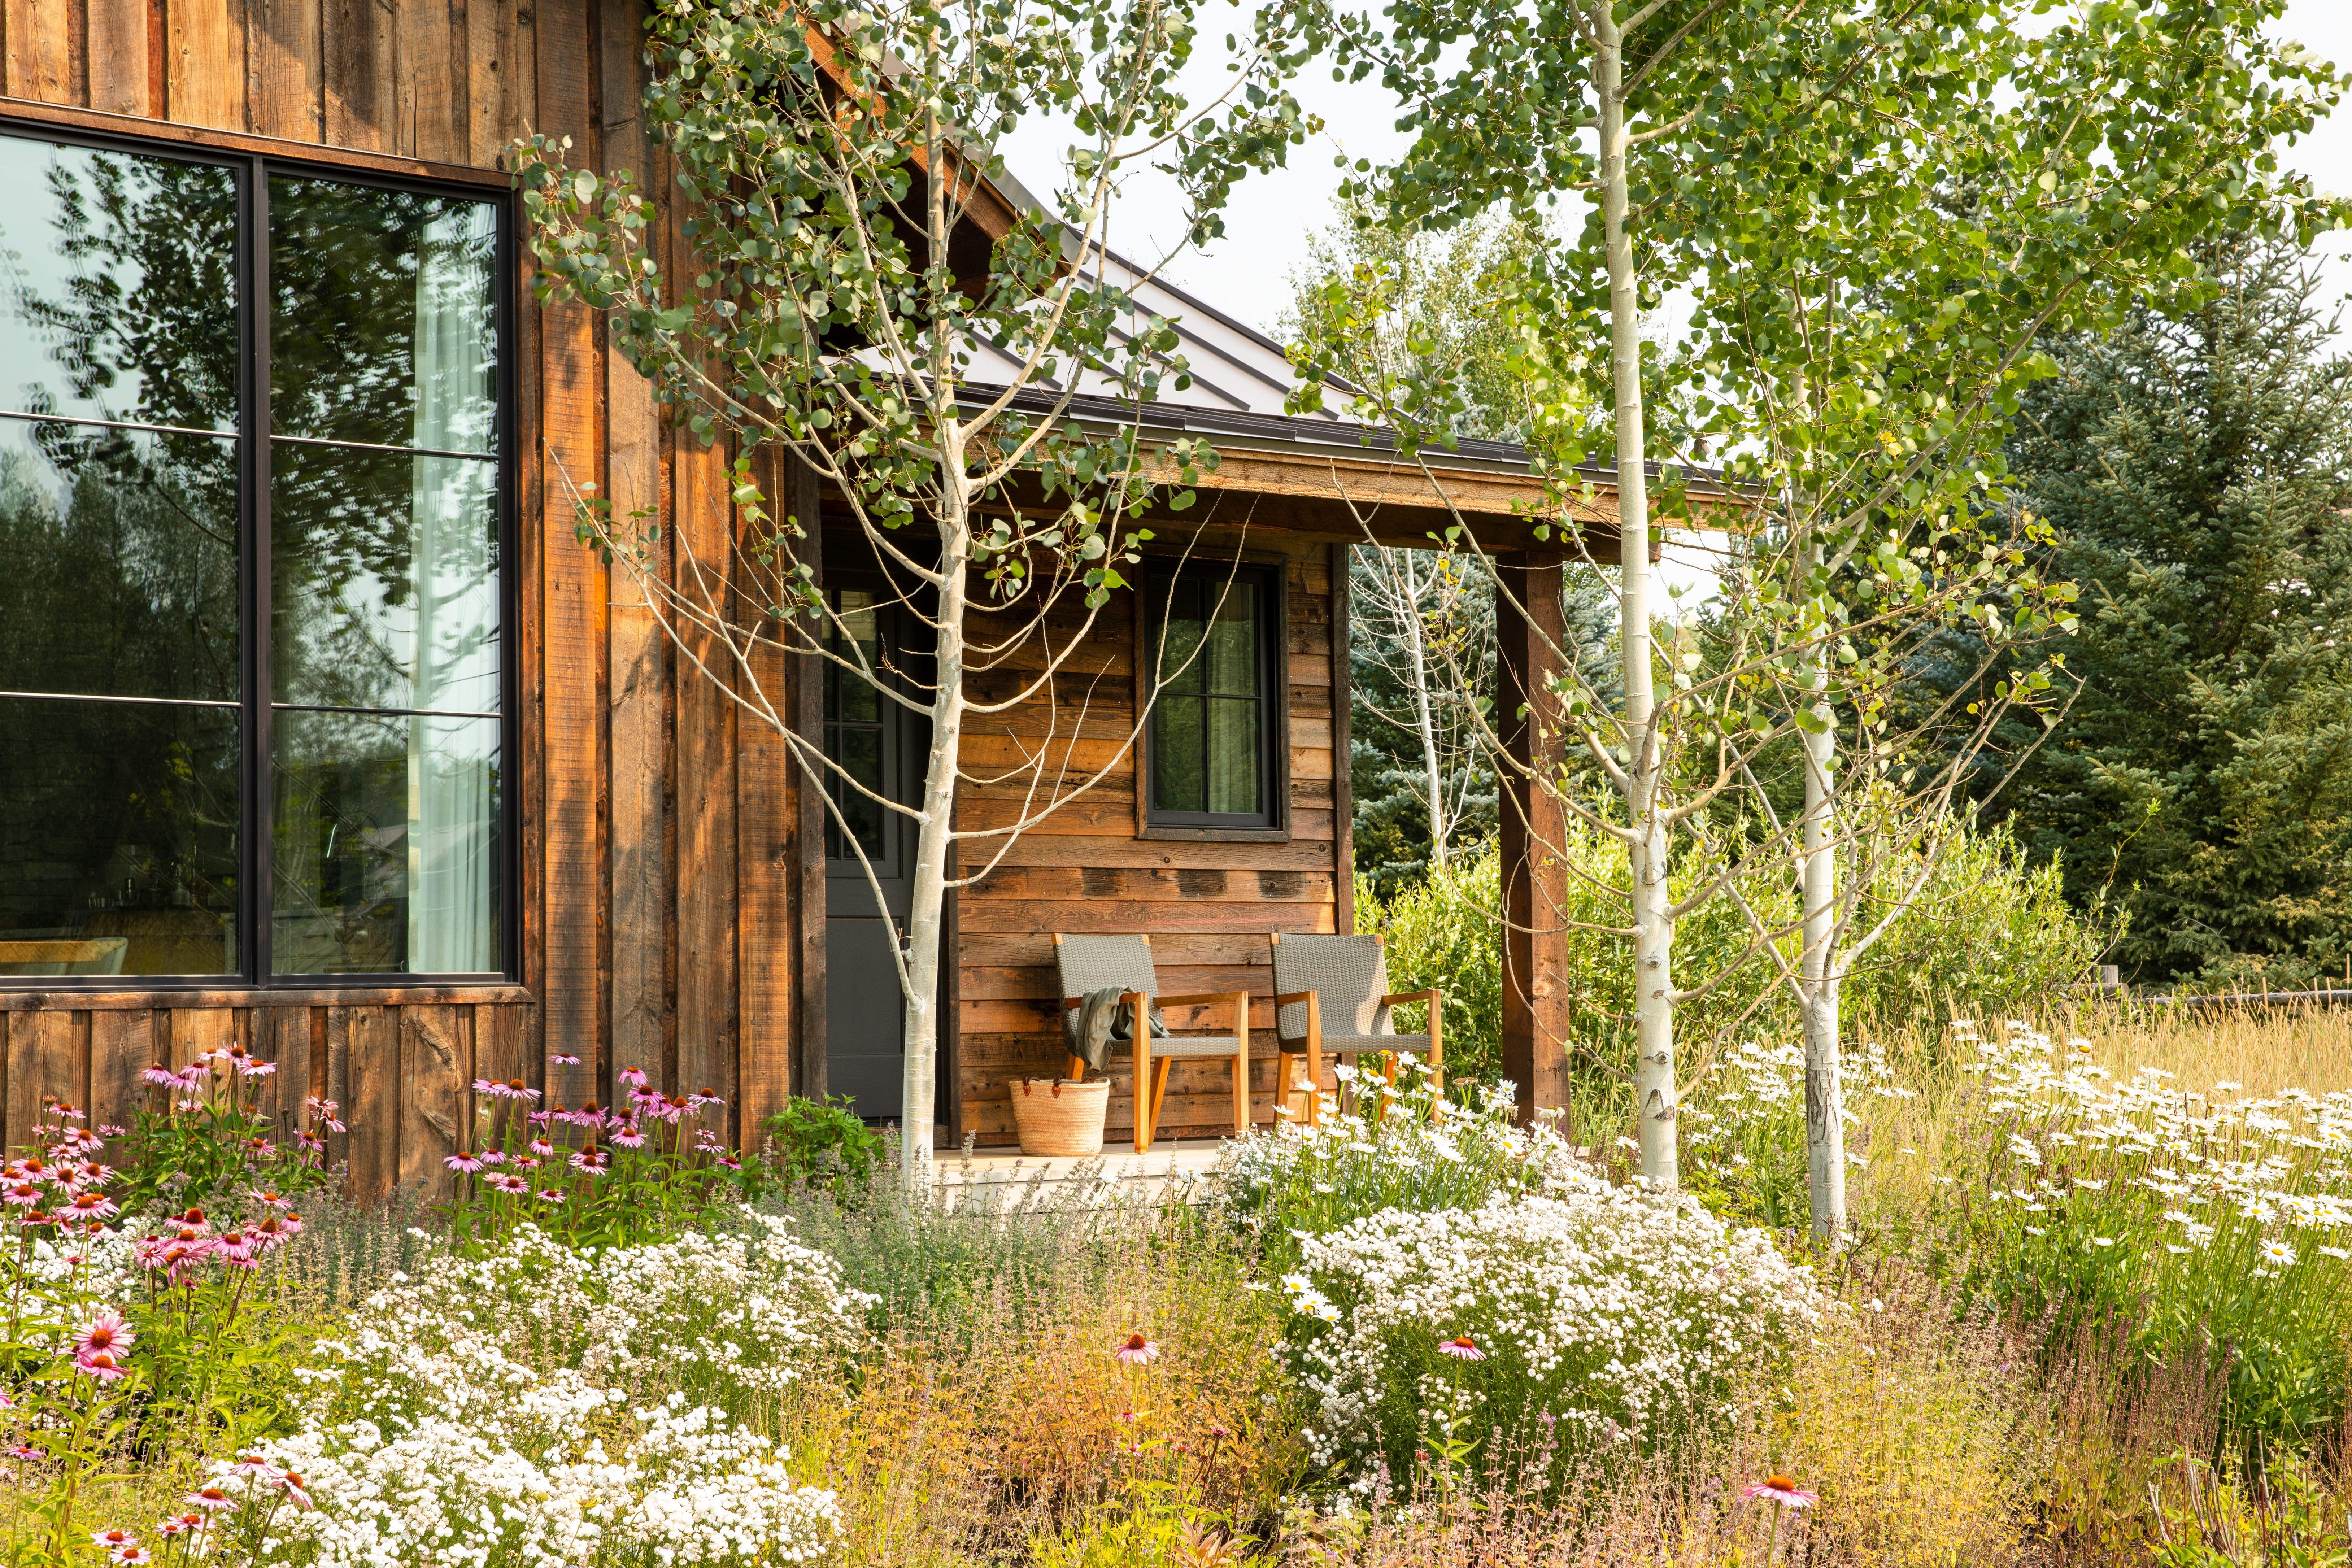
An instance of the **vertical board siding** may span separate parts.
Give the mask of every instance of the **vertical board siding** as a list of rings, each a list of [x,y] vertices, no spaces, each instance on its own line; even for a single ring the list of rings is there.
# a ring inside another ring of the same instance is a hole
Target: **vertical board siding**
[[[108,113],[152,118],[158,112],[151,104],[154,61],[151,54],[150,8],[145,0],[87,0],[87,13],[89,108]]]
[[[320,142],[325,135],[322,15],[320,0],[247,0],[246,55],[250,129],[257,133],[300,142]]]
[[[5,0],[6,91],[9,96],[54,104],[81,103],[78,43],[83,22],[79,0]]]
[[[394,75],[397,54],[394,7],[383,0],[323,0],[322,52],[325,142],[333,146],[376,153],[394,151]]]
[[[247,131],[248,99],[245,0],[166,0],[165,99],[168,117],[175,121],[232,131]]]

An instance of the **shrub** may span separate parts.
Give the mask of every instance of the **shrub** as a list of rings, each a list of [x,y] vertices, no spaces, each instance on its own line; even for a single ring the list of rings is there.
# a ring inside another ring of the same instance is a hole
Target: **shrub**
[[[1808,1269],[1787,1263],[1761,1231],[1730,1231],[1694,1202],[1656,1199],[1571,1169],[1547,1196],[1499,1197],[1475,1210],[1384,1211],[1302,1244],[1302,1268],[1284,1281],[1290,1306],[1286,1358],[1318,1405],[1308,1436],[1316,1460],[1363,1488],[1374,1481],[1376,1462],[1409,1476],[1417,1450],[1479,1477],[1500,1453],[1545,1453],[1552,1481],[1583,1456],[1621,1447],[1629,1455],[1674,1451],[1724,1425],[1740,1381],[1780,1363],[1792,1339],[1819,1321],[1822,1303]]]
[[[794,1242],[782,1220],[639,1247],[576,1249],[523,1222],[476,1257],[445,1249],[363,1303],[342,1340],[322,1345],[311,1374],[325,1390],[317,1419],[299,1432],[215,1466],[214,1485],[226,1495],[213,1527],[251,1563],[341,1567],[424,1559],[483,1564],[807,1562],[830,1550],[836,1524],[832,1495],[795,1481],[779,1426],[785,1392],[814,1367],[840,1361],[854,1342],[857,1306],[828,1258]]]
[[[1343,1084],[1362,1086],[1364,1102],[1349,1114],[1328,1105],[1320,1122],[1252,1132],[1227,1143],[1214,1173],[1210,1203],[1229,1228],[1250,1238],[1264,1269],[1277,1276],[1295,1268],[1302,1239],[1325,1235],[1359,1219],[1388,1210],[1475,1209],[1499,1195],[1538,1192],[1564,1178],[1571,1152],[1546,1123],[1520,1130],[1507,1087],[1465,1085],[1459,1100],[1435,1095],[1423,1063],[1410,1057],[1399,1062],[1399,1087],[1393,1091],[1350,1068],[1340,1068]]]
[[[2098,910],[2081,917],[2067,905],[2058,868],[2030,865],[2003,828],[1969,836],[1948,851],[1917,897],[1843,983],[1846,1012],[1887,1037],[1939,1031],[1955,1009],[2012,1013],[2080,978],[2114,938]],[[1500,1075],[1501,947],[1499,851],[1494,847],[1385,901],[1360,889],[1359,923],[1387,933],[1392,984],[1447,990],[1446,1046],[1451,1074],[1491,1079]],[[1575,1001],[1569,1036],[1578,1089],[1569,1126],[1583,1140],[1606,1142],[1627,1121],[1633,1055],[1633,972],[1628,942],[1607,933],[1626,918],[1605,890],[1623,886],[1628,873],[1620,846],[1573,829],[1562,846],[1567,895],[1560,918],[1596,929],[1570,929],[1558,982]],[[1726,978],[1704,998],[1677,1007],[1677,1031],[1697,1063],[1736,1040],[1795,1038],[1800,1026],[1791,1001],[1766,961],[1743,957],[1753,938],[1747,920],[1729,899],[1716,898],[1685,919],[1675,930],[1676,972],[1689,984]],[[1762,881],[1746,894],[1765,920],[1793,924],[1793,896]],[[1881,896],[1895,899],[1905,868],[1890,865]],[[1675,896],[1687,895],[1694,867],[1676,876]]]
[[[796,1186],[822,1185],[840,1194],[855,1194],[869,1186],[883,1160],[886,1146],[882,1134],[867,1127],[855,1112],[848,1098],[813,1100],[794,1095],[764,1124],[769,1144],[763,1152],[776,1174]]]

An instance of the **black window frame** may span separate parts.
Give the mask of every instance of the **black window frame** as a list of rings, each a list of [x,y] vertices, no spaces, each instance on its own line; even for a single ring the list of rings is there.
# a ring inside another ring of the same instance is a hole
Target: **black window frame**
[[[1137,589],[1140,612],[1136,617],[1135,680],[1139,706],[1150,706],[1138,740],[1138,837],[1219,841],[1286,841],[1289,840],[1288,591],[1286,563],[1244,556],[1241,559],[1145,560]],[[1198,584],[1213,591],[1247,581],[1258,589],[1257,668],[1262,809],[1255,814],[1164,809],[1157,800],[1158,664],[1171,593],[1181,584]]]
[[[237,177],[238,288],[238,442],[241,690],[237,708],[241,754],[236,970],[203,974],[0,975],[0,993],[294,992],[419,990],[517,984],[523,972],[522,770],[518,630],[521,607],[519,356],[520,198],[503,177],[474,181],[393,172],[319,157],[89,130],[37,118],[0,114],[0,132],[10,137],[233,170]],[[273,717],[278,710],[305,710],[312,705],[275,702],[270,659],[272,633],[271,402],[268,188],[274,174],[483,203],[498,222],[493,305],[497,342],[496,421],[500,784],[494,830],[500,969],[488,972],[275,972],[271,961],[274,896]],[[10,413],[0,416],[35,425],[45,421]]]

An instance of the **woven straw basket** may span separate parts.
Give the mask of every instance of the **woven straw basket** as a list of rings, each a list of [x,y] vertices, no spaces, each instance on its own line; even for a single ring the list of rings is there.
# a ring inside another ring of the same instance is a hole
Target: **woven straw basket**
[[[1102,1152],[1110,1085],[1107,1079],[1084,1083],[1065,1079],[1015,1079],[1010,1087],[1020,1147],[1025,1156],[1095,1156]]]

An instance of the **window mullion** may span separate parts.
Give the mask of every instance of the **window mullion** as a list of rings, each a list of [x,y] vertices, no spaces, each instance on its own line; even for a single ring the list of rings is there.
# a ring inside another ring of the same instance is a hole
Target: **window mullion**
[[[246,974],[257,984],[268,984],[273,977],[271,908],[274,879],[273,680],[271,661],[272,597],[270,309],[268,165],[257,156],[247,166],[242,216],[247,259],[244,311],[247,345],[240,423],[247,448],[247,682],[246,716],[248,843],[245,861]]]

